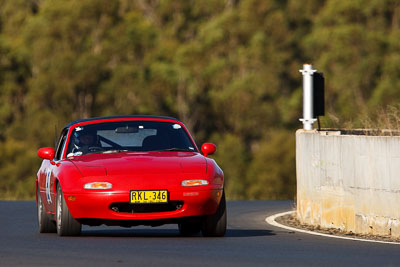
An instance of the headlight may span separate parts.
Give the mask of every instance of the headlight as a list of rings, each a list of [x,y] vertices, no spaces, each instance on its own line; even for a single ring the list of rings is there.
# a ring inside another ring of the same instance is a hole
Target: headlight
[[[112,188],[112,184],[107,182],[91,182],[93,183],[88,183],[84,185],[84,188],[87,189],[110,189]]]
[[[199,186],[208,185],[208,181],[207,180],[203,180],[200,179],[196,180],[186,180],[182,181],[181,185],[184,186]]]

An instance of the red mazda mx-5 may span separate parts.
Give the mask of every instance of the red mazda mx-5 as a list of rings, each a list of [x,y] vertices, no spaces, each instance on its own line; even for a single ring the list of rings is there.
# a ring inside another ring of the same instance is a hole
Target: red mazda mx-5
[[[206,156],[215,152],[216,146],[210,143],[203,144],[200,153],[195,143],[182,122],[170,117],[144,116],[114,116],[79,120],[70,123],[63,129],[56,148],[40,148],[37,154],[44,159],[37,174],[36,184],[39,232],[57,232],[60,236],[80,235],[82,224],[97,226],[102,224],[128,227],[139,225],[157,226],[172,223],[178,224],[180,233],[184,235],[197,234],[201,231],[204,236],[224,236],[226,229],[226,210],[223,172],[215,162]]]

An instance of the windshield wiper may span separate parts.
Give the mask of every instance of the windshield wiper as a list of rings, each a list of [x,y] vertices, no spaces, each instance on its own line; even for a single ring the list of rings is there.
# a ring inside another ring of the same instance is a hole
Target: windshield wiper
[[[105,154],[112,153],[129,152],[127,151],[129,150],[123,149],[116,149],[114,150],[107,150],[101,153]]]
[[[169,149],[156,150],[161,152],[166,151],[182,152],[196,152],[193,150],[182,148],[167,148]]]

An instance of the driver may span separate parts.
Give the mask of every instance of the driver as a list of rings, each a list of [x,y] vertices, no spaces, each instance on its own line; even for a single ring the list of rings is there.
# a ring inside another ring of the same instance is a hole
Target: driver
[[[83,129],[83,130],[74,132],[74,147],[73,152],[82,152],[82,154],[86,154],[89,152],[89,148],[94,147],[96,147],[98,143],[97,140],[97,136],[96,131],[92,130]]]

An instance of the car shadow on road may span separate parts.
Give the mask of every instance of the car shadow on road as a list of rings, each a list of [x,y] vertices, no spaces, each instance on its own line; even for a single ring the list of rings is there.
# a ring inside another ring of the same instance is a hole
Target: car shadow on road
[[[228,229],[225,236],[228,237],[248,237],[267,236],[271,236],[276,234],[273,231],[261,229]]]
[[[145,237],[168,238],[172,238],[177,237],[182,238],[179,233],[177,229],[138,229],[100,229],[98,230],[88,230],[82,231],[81,236],[90,237]],[[268,230],[254,229],[227,229],[225,237],[231,237],[235,238],[246,237],[268,236],[275,235],[272,231]],[[199,234],[191,237],[203,237],[200,233]]]
[[[179,231],[172,229],[159,229],[161,230],[155,229],[137,229],[131,228],[133,229],[114,229],[106,230],[100,229],[102,230],[92,230],[82,231],[81,236],[92,237],[158,237],[162,238],[165,237],[169,238],[174,237],[179,237]]]

